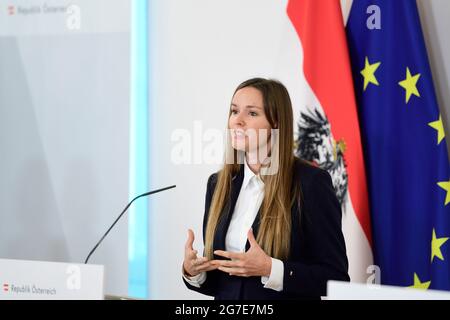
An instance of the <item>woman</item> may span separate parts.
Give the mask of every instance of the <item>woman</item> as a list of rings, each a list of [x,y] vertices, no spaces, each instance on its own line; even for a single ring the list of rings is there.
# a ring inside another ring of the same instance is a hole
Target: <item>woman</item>
[[[347,256],[341,226],[341,210],[329,175],[326,171],[312,166],[294,156],[293,115],[291,102],[286,88],[279,81],[255,78],[246,81],[239,85],[232,98],[228,121],[232,150],[227,152],[226,162],[220,171],[210,176],[207,185],[203,228],[204,242],[204,257],[197,257],[197,251],[193,249],[194,233],[189,229],[183,265],[183,279],[188,288],[219,299],[286,299],[319,298],[326,295],[326,286],[328,279],[349,281]]]

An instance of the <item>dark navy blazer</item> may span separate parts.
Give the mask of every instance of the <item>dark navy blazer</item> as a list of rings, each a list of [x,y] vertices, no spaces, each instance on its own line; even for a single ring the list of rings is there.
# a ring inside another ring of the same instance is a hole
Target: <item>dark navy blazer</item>
[[[336,196],[330,176],[327,171],[312,166],[301,160],[296,159],[294,179],[301,184],[301,214],[298,204],[293,206],[291,212],[292,226],[289,258],[283,261],[284,267],[283,289],[280,293],[272,289],[264,288],[260,276],[246,277],[233,276],[218,270],[209,271],[205,282],[198,288],[191,285],[184,281],[188,288],[206,295],[214,296],[216,300],[231,299],[274,299],[318,299],[326,294],[326,285],[328,280],[334,280],[349,281],[348,264],[344,239],[341,228],[341,208]],[[216,230],[213,246],[214,250],[225,250],[225,238],[244,177],[244,169],[242,164],[241,169],[237,175],[233,177],[230,198],[225,207]],[[203,228],[203,236],[205,234],[210,205],[217,181],[217,172],[209,177],[207,187]],[[259,230],[259,211],[252,226],[255,238]],[[225,259],[216,255],[214,259]],[[247,240],[247,251],[250,244]]]

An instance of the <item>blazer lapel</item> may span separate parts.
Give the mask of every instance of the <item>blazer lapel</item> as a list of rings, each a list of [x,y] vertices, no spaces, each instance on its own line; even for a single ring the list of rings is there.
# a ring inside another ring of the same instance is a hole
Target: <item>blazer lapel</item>
[[[231,190],[229,198],[225,205],[220,219],[216,231],[214,241],[214,246],[213,246],[215,250],[225,250],[225,240],[228,229],[231,219],[240,191],[243,182],[244,174],[244,168],[242,164],[239,171],[233,178],[231,184]]]
[[[259,231],[260,219],[261,207],[258,211],[258,212],[252,225],[253,234],[256,240],[258,232]],[[250,248],[250,244],[247,238],[246,245],[246,250],[247,252]]]

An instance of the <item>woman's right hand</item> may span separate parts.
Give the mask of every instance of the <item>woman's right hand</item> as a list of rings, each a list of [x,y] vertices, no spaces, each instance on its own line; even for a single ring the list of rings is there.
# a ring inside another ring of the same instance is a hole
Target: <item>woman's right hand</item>
[[[203,272],[212,270],[217,269],[217,266],[213,266],[209,260],[205,257],[197,257],[197,250],[193,250],[194,234],[190,228],[188,231],[188,237],[187,241],[185,245],[185,252],[183,264],[184,274],[190,277],[195,276]]]

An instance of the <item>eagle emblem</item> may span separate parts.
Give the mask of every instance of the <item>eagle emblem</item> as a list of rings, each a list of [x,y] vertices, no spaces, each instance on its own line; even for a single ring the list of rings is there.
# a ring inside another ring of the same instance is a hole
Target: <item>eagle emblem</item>
[[[348,186],[348,177],[344,155],[346,147],[344,140],[336,141],[332,139],[330,124],[326,116],[323,116],[315,107],[314,110],[300,113],[300,118],[297,125],[298,134],[295,140],[295,155],[314,164],[319,167],[328,171],[331,176],[338,200],[343,206]]]

